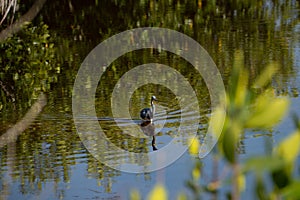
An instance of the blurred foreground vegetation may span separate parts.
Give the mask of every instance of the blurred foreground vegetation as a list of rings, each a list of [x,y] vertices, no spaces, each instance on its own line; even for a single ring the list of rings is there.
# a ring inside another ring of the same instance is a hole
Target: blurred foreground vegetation
[[[190,150],[190,154],[195,156],[194,163],[194,168],[190,170],[191,178],[186,183],[192,194],[179,193],[177,198],[178,200],[193,199],[206,199],[202,196],[206,193],[214,194],[218,192],[222,187],[227,186],[231,187],[231,191],[226,198],[235,200],[240,199],[240,194],[246,189],[246,176],[250,174],[254,175],[255,180],[254,193],[255,199],[267,199],[271,200],[284,199],[300,199],[300,176],[295,176],[296,164],[300,151],[300,120],[294,115],[295,131],[291,133],[273,149],[272,154],[251,157],[243,161],[239,160],[239,145],[247,129],[261,130],[270,128],[277,124],[285,115],[289,108],[289,98],[285,96],[276,96],[273,89],[269,85],[273,74],[277,71],[278,67],[275,63],[271,63],[250,86],[249,73],[243,66],[243,54],[238,51],[235,54],[235,60],[228,87],[226,99],[219,109],[216,113],[220,119],[226,114],[225,124],[217,124],[213,126],[223,126],[221,137],[214,153],[216,157],[220,157],[227,162],[225,168],[229,168],[229,171],[217,177],[211,182],[206,184],[201,180],[202,168],[202,161],[197,158],[200,144],[198,139],[191,139]],[[158,183],[148,195],[148,200],[164,200],[168,199],[168,192],[164,187],[162,183]],[[133,189],[129,197],[133,200],[141,199],[139,192]],[[221,111],[226,107],[226,113]],[[217,130],[221,127],[213,127]],[[271,179],[271,186],[268,184]]]

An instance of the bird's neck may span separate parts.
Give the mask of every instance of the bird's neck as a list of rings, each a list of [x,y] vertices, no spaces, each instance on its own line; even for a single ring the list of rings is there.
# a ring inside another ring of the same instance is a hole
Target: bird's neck
[[[151,107],[153,115],[155,112],[155,106],[152,100],[151,102]]]

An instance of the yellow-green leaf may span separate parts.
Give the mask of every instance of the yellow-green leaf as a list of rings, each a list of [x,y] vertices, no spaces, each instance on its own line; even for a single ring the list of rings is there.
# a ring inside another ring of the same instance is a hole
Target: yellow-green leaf
[[[289,100],[287,97],[283,97],[272,99],[271,99],[267,97],[265,98],[259,98],[259,99],[256,106],[253,110],[252,116],[250,118],[246,123],[246,127],[253,128],[266,128],[271,127],[277,123],[283,118],[289,106]]]
[[[130,194],[130,200],[140,200],[141,198],[140,194],[138,190],[135,189],[131,191]]]
[[[239,191],[240,192],[244,191],[246,186],[245,176],[243,174],[239,174],[241,175],[238,175],[237,180]]]
[[[200,169],[196,167],[194,167],[194,169],[192,171],[192,175],[194,180],[198,180],[200,177]]]
[[[181,193],[177,196],[177,200],[187,200],[187,196],[183,193]]]
[[[263,174],[267,171],[274,171],[279,169],[282,168],[283,164],[282,160],[280,158],[279,160],[277,156],[258,156],[247,159],[247,161],[243,163],[242,171],[245,173],[250,171],[253,172],[258,176],[262,177]]]
[[[231,163],[234,163],[235,161],[236,144],[236,140],[235,137],[231,137],[235,135],[231,133],[233,132],[228,131],[227,130],[224,134],[222,142],[222,147],[225,158]]]
[[[277,155],[278,155],[283,158],[286,162],[291,163],[293,163],[298,155],[300,147],[300,133],[299,131],[300,130],[296,131],[281,142],[276,150]]]
[[[268,65],[255,81],[253,85],[254,88],[260,88],[265,86],[271,79],[274,74],[277,70],[278,68],[278,64],[276,63],[272,63]]]
[[[149,194],[147,199],[150,200],[167,200],[168,198],[167,192],[166,190],[162,184],[157,184]]]
[[[290,184],[282,190],[282,194],[284,199],[300,199],[300,192],[299,187],[300,189],[300,182],[298,181],[296,181]]]
[[[193,155],[197,155],[199,150],[199,142],[197,138],[195,137],[193,138],[191,138],[189,142],[189,153]]]
[[[248,72],[246,70],[242,70],[239,75],[237,84],[236,89],[235,98],[235,102],[233,103],[239,107],[243,106],[245,103],[246,98],[248,91],[247,87],[248,85]]]
[[[212,127],[213,135],[217,138],[219,137],[223,129],[226,117],[226,111],[224,107],[225,106],[220,105],[220,106],[216,108],[216,110],[212,113],[211,120]]]

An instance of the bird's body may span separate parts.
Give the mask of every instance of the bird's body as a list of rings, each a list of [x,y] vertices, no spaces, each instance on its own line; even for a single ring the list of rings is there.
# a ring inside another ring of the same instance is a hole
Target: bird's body
[[[150,108],[146,108],[142,109],[140,113],[140,117],[144,120],[149,121],[152,119],[153,119],[153,113]]]
[[[152,141],[151,143],[153,151],[154,151],[158,150],[156,146],[155,130],[155,124],[150,121],[143,121],[140,125],[142,130],[144,134],[148,136],[152,136]]]
[[[151,99],[151,108],[145,108],[140,111],[140,116],[142,120],[147,121],[152,121],[154,116],[155,110],[155,106],[153,102],[154,100],[157,101],[157,100],[155,96],[152,96]]]

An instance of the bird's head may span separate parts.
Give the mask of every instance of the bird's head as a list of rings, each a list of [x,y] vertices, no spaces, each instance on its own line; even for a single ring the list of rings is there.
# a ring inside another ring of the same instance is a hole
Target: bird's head
[[[157,100],[156,96],[152,96],[151,99],[152,100],[158,101]]]
[[[151,102],[156,101],[158,101],[156,97],[157,96],[152,96],[151,98]]]

